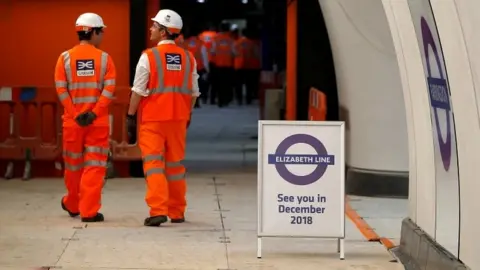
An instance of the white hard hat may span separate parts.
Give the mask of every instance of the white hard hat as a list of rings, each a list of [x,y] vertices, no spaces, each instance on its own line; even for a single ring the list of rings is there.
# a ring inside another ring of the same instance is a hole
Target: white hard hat
[[[179,14],[172,10],[166,9],[162,9],[164,10],[160,10],[154,18],[152,18],[152,21],[156,22],[165,27],[166,27],[171,34],[179,34],[183,26],[183,22],[181,17]]]
[[[89,31],[93,28],[106,28],[106,26],[103,21],[103,20],[98,14],[92,13],[84,13],[79,16],[76,21],[76,27],[77,31]]]
[[[230,28],[231,32],[232,31],[238,30],[238,25],[236,24],[232,24]]]

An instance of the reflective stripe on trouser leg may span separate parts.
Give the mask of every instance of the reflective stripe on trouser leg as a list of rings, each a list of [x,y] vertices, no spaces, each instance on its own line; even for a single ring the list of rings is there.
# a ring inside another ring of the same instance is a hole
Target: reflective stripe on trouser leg
[[[90,131],[86,134],[86,140],[84,150],[84,167],[81,181],[80,192],[80,201],[79,208],[81,217],[92,217],[97,214],[101,207],[101,194],[106,171],[107,162],[109,147],[108,135],[109,131],[109,127],[91,127]]]
[[[184,167],[181,162],[170,162],[166,161],[166,176],[168,181],[169,193],[169,217],[172,219],[176,219],[183,218],[185,213],[186,205],[186,182],[185,177],[186,171]]]
[[[77,141],[71,138],[65,138],[66,134],[71,134],[76,132],[74,129],[73,131],[65,130],[68,128],[64,128],[63,133],[64,137],[63,142],[64,174],[64,180],[65,186],[67,190],[67,194],[64,198],[63,203],[70,212],[79,213],[79,200],[80,184],[83,171],[83,143],[81,139]]]
[[[145,198],[147,204],[150,208],[150,216],[168,215],[168,207],[167,203],[169,194],[167,186],[167,182],[165,177],[164,162],[164,156],[161,154],[148,154],[143,156],[143,164],[145,177],[147,185],[147,190]]]

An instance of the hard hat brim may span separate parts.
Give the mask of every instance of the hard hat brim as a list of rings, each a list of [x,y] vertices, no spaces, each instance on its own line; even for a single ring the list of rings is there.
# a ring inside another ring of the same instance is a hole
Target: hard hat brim
[[[85,27],[94,28],[103,28],[103,29],[108,27],[105,25],[101,25],[103,26],[98,26],[94,27],[90,26],[85,26]],[[83,25],[76,25],[76,27],[84,27]]]
[[[156,19],[155,18],[151,18],[151,20],[166,28],[167,28],[168,31],[172,34],[179,34],[181,31],[182,30],[178,28],[168,27],[164,25]]]

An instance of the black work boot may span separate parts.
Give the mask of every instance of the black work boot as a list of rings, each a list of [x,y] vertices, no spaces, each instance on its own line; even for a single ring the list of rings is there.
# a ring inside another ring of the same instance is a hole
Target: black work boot
[[[104,221],[104,217],[103,214],[99,213],[98,212],[95,216],[91,217],[83,217],[81,218],[82,222],[102,222]]]
[[[146,218],[144,222],[144,226],[158,227],[159,226],[163,223],[167,222],[168,220],[167,216],[165,215],[161,215],[157,216],[154,216]]]
[[[185,222],[185,218],[183,217],[181,218],[175,219],[171,219],[171,223],[184,223]]]
[[[70,217],[75,217],[79,215],[79,213],[75,213],[68,210],[65,205],[63,201],[64,197],[62,197],[61,201],[61,205],[62,209],[68,213]]]

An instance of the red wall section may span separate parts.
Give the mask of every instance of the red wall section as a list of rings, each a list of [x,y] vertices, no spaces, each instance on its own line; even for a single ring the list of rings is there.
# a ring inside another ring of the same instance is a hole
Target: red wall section
[[[1,0],[0,9],[5,16],[0,19],[0,34],[7,30],[9,39],[0,43],[0,48],[2,52],[2,72],[0,72],[0,86],[34,86],[38,87],[53,86],[53,72],[56,61],[60,53],[72,47],[78,42],[74,28],[76,18],[83,12],[94,12],[102,16],[107,27],[102,48],[112,56],[117,68],[117,85],[124,86],[129,86],[129,18],[130,0],[124,0],[41,0]]]

